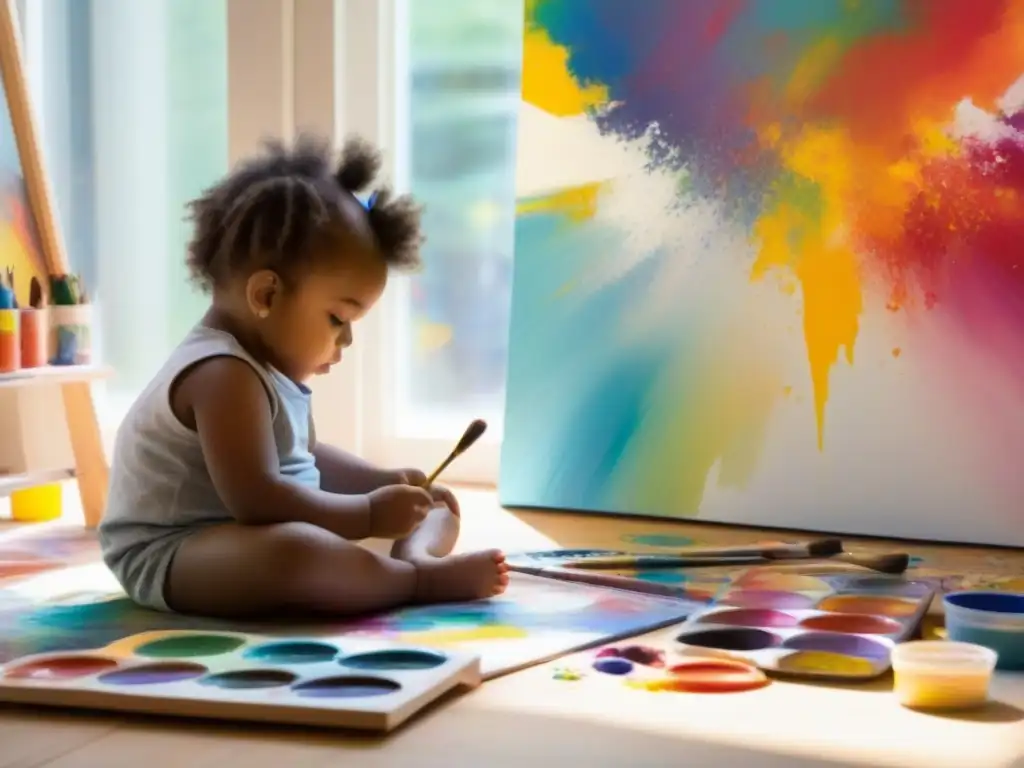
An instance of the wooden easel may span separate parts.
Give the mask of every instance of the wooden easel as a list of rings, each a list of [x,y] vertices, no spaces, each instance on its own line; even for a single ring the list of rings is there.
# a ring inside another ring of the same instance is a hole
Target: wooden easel
[[[24,72],[20,37],[13,0],[0,0],[0,71],[25,182],[29,204],[36,222],[43,256],[48,272],[52,275],[68,274],[69,269],[64,246],[56,220],[52,195],[42,161],[36,122],[30,101]],[[2,387],[59,386],[73,458],[74,474],[78,484],[86,526],[97,526],[106,508],[108,468],[89,382],[103,373],[98,368],[72,368],[65,370],[22,371],[19,375],[0,381]],[[9,482],[10,486],[35,484],[31,475]],[[47,482],[51,478],[43,478],[36,482]]]

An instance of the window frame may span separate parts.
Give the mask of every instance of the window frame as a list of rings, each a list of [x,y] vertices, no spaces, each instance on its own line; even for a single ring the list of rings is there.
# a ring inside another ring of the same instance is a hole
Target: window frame
[[[330,132],[339,143],[348,134],[361,134],[385,150],[385,175],[400,192],[409,189],[409,88],[407,0],[302,0],[299,5],[311,29],[335,29],[333,78],[324,78],[321,67],[304,71],[297,65],[295,81],[323,91],[317,101],[334,104],[334,123]],[[418,467],[427,472],[447,456],[461,435],[464,424],[431,436],[402,435],[397,385],[403,373],[399,355],[402,328],[408,321],[410,278],[394,276],[379,304],[355,327],[355,343],[342,364],[314,383],[314,410],[319,438],[356,452],[372,462],[389,467]],[[501,442],[492,430],[444,473],[445,482],[496,486]],[[312,41],[296,36],[296,49],[307,50]]]

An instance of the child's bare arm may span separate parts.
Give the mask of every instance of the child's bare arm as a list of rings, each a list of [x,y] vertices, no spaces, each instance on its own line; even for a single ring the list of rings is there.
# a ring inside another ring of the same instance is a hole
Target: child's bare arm
[[[175,393],[176,404],[191,412],[213,483],[229,511],[241,524],[265,524],[302,521],[321,527],[347,539],[357,539],[369,536],[371,529],[370,501],[365,494],[341,495],[302,486],[281,475],[273,435],[271,413],[267,393],[260,379],[246,362],[231,357],[220,357],[203,362],[184,376]]]
[[[321,487],[326,491],[345,494],[365,494],[384,486],[404,482],[404,478],[398,471],[383,469],[344,450],[316,440],[314,430],[311,423],[311,449],[318,469],[321,475]]]

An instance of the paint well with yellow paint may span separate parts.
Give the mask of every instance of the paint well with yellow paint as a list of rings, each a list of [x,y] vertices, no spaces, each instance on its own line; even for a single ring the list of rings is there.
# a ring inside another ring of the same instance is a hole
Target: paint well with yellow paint
[[[403,641],[416,644],[438,646],[485,641],[515,640],[527,638],[530,634],[524,628],[508,625],[489,625],[487,626],[459,628],[402,633],[401,637]]]
[[[829,652],[821,651],[800,651],[784,657],[777,662],[779,669],[786,672],[803,673],[811,673],[841,676],[863,676],[872,674],[875,666],[867,659]]]

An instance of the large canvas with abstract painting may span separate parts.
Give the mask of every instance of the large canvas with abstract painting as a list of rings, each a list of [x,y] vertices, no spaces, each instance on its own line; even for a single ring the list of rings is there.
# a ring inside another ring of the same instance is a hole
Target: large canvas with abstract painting
[[[500,488],[503,503],[942,540],[1024,545],[1024,3],[1017,0],[721,0],[527,0],[509,377]]]

